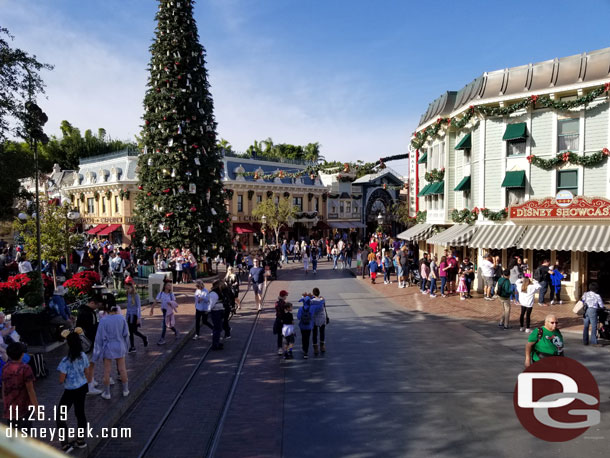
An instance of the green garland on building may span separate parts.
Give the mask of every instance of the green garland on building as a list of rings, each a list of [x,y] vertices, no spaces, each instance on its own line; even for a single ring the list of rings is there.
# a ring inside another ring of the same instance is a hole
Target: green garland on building
[[[602,164],[610,155],[610,151],[607,147],[601,150],[587,155],[579,155],[570,151],[559,153],[554,157],[550,159],[545,159],[532,155],[527,157],[528,162],[545,170],[551,170],[562,166],[568,163],[575,165],[581,165],[584,167],[595,167]]]
[[[454,223],[464,223],[471,224],[475,222],[480,212],[487,220],[494,221],[500,221],[506,219],[508,215],[508,210],[507,208],[497,211],[493,211],[486,208],[478,208],[476,207],[471,210],[466,209],[459,210],[455,209],[451,212],[451,218]]]
[[[429,183],[434,182],[438,182],[443,181],[445,173],[445,168],[440,168],[442,169],[434,169],[429,172],[425,172],[425,180]]]
[[[425,223],[427,218],[427,211],[418,211],[416,217],[416,221],[419,223]]]
[[[475,113],[487,116],[503,116],[508,115],[534,104],[540,108],[550,108],[562,111],[584,106],[588,104],[598,97],[610,90],[610,82],[605,84],[582,96],[574,100],[566,101],[557,101],[552,99],[547,95],[538,96],[534,95],[513,104],[503,107],[494,107],[481,105],[477,106],[470,106],[462,118],[458,120],[450,118],[438,118],[435,123],[418,132],[413,133],[413,139],[410,146],[414,149],[418,149],[422,147],[430,136],[436,136],[443,125],[460,129],[464,127],[470,120]]]

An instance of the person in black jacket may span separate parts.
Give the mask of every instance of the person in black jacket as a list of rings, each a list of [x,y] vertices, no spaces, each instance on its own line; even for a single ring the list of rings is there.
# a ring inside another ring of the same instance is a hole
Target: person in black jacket
[[[91,343],[89,353],[93,352],[93,346],[97,332],[99,321],[95,310],[102,304],[102,298],[99,296],[92,296],[89,300],[87,304],[84,304],[79,307],[76,323],[76,327],[82,328],[85,336]],[[95,387],[96,383],[94,379],[94,363],[90,362],[89,368],[85,372],[88,384],[88,393],[93,395],[102,393],[103,392]]]
[[[224,333],[224,339],[227,340],[231,338],[231,328],[229,322],[231,312],[235,310],[235,297],[232,289],[225,280],[221,280],[219,286],[220,292],[219,296],[219,300],[223,302],[224,312],[222,326]]]

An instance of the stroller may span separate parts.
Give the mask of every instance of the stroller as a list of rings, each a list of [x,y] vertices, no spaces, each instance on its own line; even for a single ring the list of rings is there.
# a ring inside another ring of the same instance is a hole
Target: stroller
[[[599,310],[598,319],[599,324],[598,333],[599,338],[610,340],[610,311],[604,308]]]
[[[411,284],[415,285],[420,284],[421,281],[421,277],[419,267],[417,263],[416,262],[412,262],[409,266],[409,279]]]

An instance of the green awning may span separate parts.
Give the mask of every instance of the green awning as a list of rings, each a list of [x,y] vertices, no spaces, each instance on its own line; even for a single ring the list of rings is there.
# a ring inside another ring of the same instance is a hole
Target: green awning
[[[469,191],[470,189],[470,176],[465,176],[454,189],[454,191]]]
[[[513,124],[508,124],[505,132],[503,136],[502,140],[510,140],[525,139],[527,136],[527,128],[526,123],[517,123]]]
[[[425,186],[421,190],[417,195],[417,197],[424,197],[427,193],[432,185],[432,183],[430,183]]]
[[[460,141],[455,147],[454,149],[457,150],[470,149],[471,147],[471,133],[468,133],[467,135],[463,137]]]
[[[418,161],[418,164],[423,164],[427,162],[427,152],[423,154]]]
[[[429,189],[428,193],[429,195],[436,194],[444,194],[444,181],[442,181],[438,182],[432,183],[432,187]]]
[[[503,181],[500,187],[513,188],[525,188],[525,171],[507,171]]]

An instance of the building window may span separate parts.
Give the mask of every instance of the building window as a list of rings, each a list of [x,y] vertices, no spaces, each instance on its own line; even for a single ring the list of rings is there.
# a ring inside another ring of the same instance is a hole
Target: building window
[[[237,212],[243,212],[243,195],[238,195],[237,198]]]
[[[348,215],[350,215],[352,210],[351,209],[351,203],[350,201],[346,201],[345,204],[345,213]]]
[[[94,198],[90,197],[92,198],[87,198],[87,213],[92,214],[96,213],[95,212],[94,202]]]
[[[314,200],[314,209],[315,211],[319,211],[319,199],[317,196]]]
[[[117,196],[114,197],[115,201],[115,213],[119,213],[119,197]]]
[[[262,199],[263,199],[262,195],[258,195],[256,196],[257,200],[257,204],[258,204],[262,203]]]
[[[526,139],[517,139],[519,140],[507,141],[507,157],[526,155]]]
[[[105,214],[106,212],[106,201],[105,197],[102,197],[102,214]]]
[[[303,211],[303,198],[301,197],[293,197],[293,205],[297,207],[299,211]]]
[[[353,208],[353,213],[357,213],[359,212],[359,208],[357,203],[355,202],[354,201]]]
[[[578,170],[563,170],[557,172],[557,191],[564,190],[570,191],[574,195],[578,194]]]
[[[463,194],[463,204],[464,208],[471,208],[471,192],[469,191],[464,191]]]
[[[339,205],[340,211],[339,209],[340,214],[344,215],[345,211],[344,201],[340,201]]]
[[[562,119],[558,120],[558,152],[567,151],[579,151],[579,134],[580,120],[577,118],[569,118],[567,119]]]
[[[506,188],[506,206],[517,205],[523,203],[525,200],[525,188]]]
[[[275,196],[274,199],[275,205],[279,205],[279,200],[280,200],[279,196]]]
[[[463,157],[464,165],[466,165],[470,164],[471,160],[471,149],[469,148],[463,150]]]

